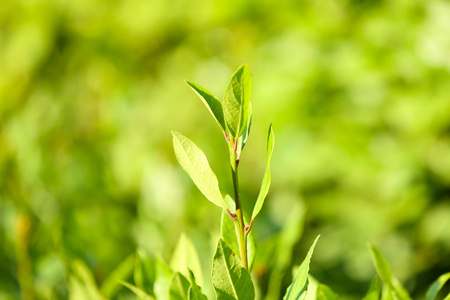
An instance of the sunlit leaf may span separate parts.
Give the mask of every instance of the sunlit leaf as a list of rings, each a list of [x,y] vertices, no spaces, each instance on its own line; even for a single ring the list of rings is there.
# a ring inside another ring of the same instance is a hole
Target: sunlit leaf
[[[380,277],[390,288],[395,294],[396,298],[403,300],[409,300],[411,299],[408,293],[401,283],[392,275],[390,267],[388,263],[379,250],[373,246],[369,244],[369,248],[371,252],[374,264],[376,268],[377,272]]]
[[[240,261],[236,255],[225,243],[222,239],[219,239],[217,249],[213,261],[212,276],[214,288],[216,292],[217,300],[227,300],[231,299],[246,300],[253,300],[255,297],[255,292],[252,280],[247,270],[242,266]]]
[[[118,265],[114,271],[106,278],[101,286],[101,292],[105,297],[109,298],[113,298],[121,288],[120,284],[118,284],[119,280],[124,281],[132,274],[134,266],[135,255],[133,254],[127,257],[122,263]]]
[[[207,298],[202,292],[200,286],[197,285],[195,277],[193,272],[189,269],[189,273],[190,285],[188,293],[188,299],[191,300],[207,300]]]
[[[217,178],[211,169],[204,153],[190,140],[181,134],[175,131],[172,131],[173,137],[173,143],[176,156],[178,161],[182,167],[189,175],[199,189],[208,200],[220,207],[227,208],[224,200],[220,192]]]
[[[134,273],[133,275],[136,286],[144,291],[150,295],[154,295],[153,288],[156,276],[156,270],[155,261],[150,259],[141,248],[136,251]]]
[[[442,275],[435,281],[432,284],[427,291],[425,298],[425,300],[434,300],[438,294],[441,289],[450,278],[450,272]]]
[[[137,296],[139,300],[154,300],[154,298],[148,294],[143,290],[140,288],[129,283],[123,281],[119,281],[121,284],[129,289]]]
[[[224,119],[231,136],[237,139],[243,134],[249,121],[250,105],[250,101],[252,89],[252,76],[248,67],[245,63],[233,74],[225,93],[223,105]]]
[[[154,287],[155,298],[159,300],[166,300],[168,299],[171,282],[173,277],[173,273],[171,269],[165,264],[161,258],[157,258],[156,261],[156,277]]]
[[[266,168],[259,194],[254,207],[252,215],[252,220],[257,216],[261,209],[264,203],[264,201],[268,193],[270,185],[271,179],[270,167],[271,159],[274,147],[274,137],[272,125],[270,125],[269,130],[267,142],[267,155]]]
[[[378,276],[375,276],[373,280],[371,282],[369,289],[366,294],[364,298],[364,300],[379,300],[380,298],[381,291],[380,289],[380,285],[379,281],[380,281]]]
[[[74,300],[90,299],[93,300],[102,300],[103,298],[95,282],[94,276],[82,260],[77,260],[72,263],[72,268],[73,274],[70,278],[69,285],[69,299]]]
[[[337,300],[337,298],[334,292],[327,286],[323,284],[319,284],[317,288],[316,296],[316,300]]]
[[[309,266],[312,255],[317,242],[320,236],[318,236],[313,243],[308,252],[306,257],[298,269],[296,277],[292,284],[289,286],[283,299],[290,300],[300,300],[305,299],[308,285],[308,278]]]
[[[174,274],[170,287],[169,294],[169,300],[188,300],[188,292],[190,285],[189,281],[180,273],[178,272]]]
[[[208,109],[212,115],[223,132],[226,132],[225,128],[226,128],[223,114],[222,103],[215,97],[206,89],[202,87],[195,83],[189,81],[185,81],[200,98]]]
[[[188,278],[189,276],[188,268],[194,271],[200,284],[202,284],[203,280],[202,270],[200,262],[197,251],[191,240],[184,234],[181,235],[176,245],[173,253],[171,258],[170,265],[171,269],[175,272],[179,272]]]

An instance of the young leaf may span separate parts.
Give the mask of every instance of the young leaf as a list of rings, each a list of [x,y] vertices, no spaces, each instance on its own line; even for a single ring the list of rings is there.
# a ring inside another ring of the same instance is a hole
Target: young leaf
[[[159,300],[167,300],[168,298],[171,282],[173,277],[173,273],[169,267],[163,262],[161,258],[157,258],[156,261],[156,277],[154,285],[154,290],[155,298]]]
[[[435,281],[434,281],[427,291],[425,298],[425,300],[434,300],[436,297],[438,293],[444,285],[450,278],[450,273],[446,273],[442,275]]]
[[[239,245],[238,243],[236,231],[235,222],[233,221],[225,210],[223,210],[221,220],[221,236],[225,243],[233,252],[238,257],[240,257]],[[256,246],[252,231],[250,231],[247,237],[248,267],[251,272],[255,259],[256,255]]]
[[[225,243],[222,239],[219,239],[217,249],[213,259],[212,276],[214,288],[216,292],[217,300],[228,300],[232,299],[241,300],[253,300],[255,297],[255,292],[251,277],[247,270],[242,266],[240,261],[230,248]]]
[[[230,134],[234,139],[238,139],[243,134],[249,120],[250,106],[250,101],[252,89],[252,76],[248,67],[245,63],[233,74],[225,93],[223,105],[224,119]]]
[[[188,268],[194,271],[197,275],[198,280],[201,285],[202,281],[202,270],[199,258],[196,250],[191,240],[184,234],[182,234],[179,239],[172,255],[170,266],[173,271],[182,273],[186,278],[190,276],[189,275]]]
[[[296,277],[293,283],[289,286],[285,295],[283,299],[288,300],[301,300],[305,299],[308,285],[308,278],[309,266],[312,255],[317,242],[320,236],[318,236],[313,243],[308,252],[306,257],[298,269]]]
[[[364,300],[379,300],[381,291],[380,290],[379,277],[377,276],[375,276],[370,285],[369,289],[366,294],[364,298]]]
[[[199,189],[208,200],[220,207],[227,208],[226,204],[220,192],[217,178],[211,169],[204,153],[190,140],[181,134],[175,131],[172,131],[174,148],[177,159],[182,167],[189,175]]]
[[[252,122],[252,107],[250,103],[249,109],[247,125],[241,138],[241,143],[240,148],[241,152],[247,142],[248,136],[249,136]]]
[[[103,299],[103,298],[98,289],[93,275],[88,267],[80,260],[75,260],[72,265],[73,274],[70,278],[69,287],[69,298],[74,300],[79,299],[86,299],[99,300]]]
[[[133,254],[127,257],[105,280],[101,286],[101,293],[107,298],[113,298],[117,293],[120,289],[121,286],[118,283],[119,280],[125,280],[132,274],[134,266],[135,255]]]
[[[397,299],[404,300],[411,300],[411,299],[408,293],[401,283],[392,275],[389,264],[378,249],[371,245],[368,246],[371,252],[372,256],[377,272],[380,277],[389,287],[395,294]]]
[[[260,192],[255,204],[252,215],[252,220],[255,220],[254,219],[260,211],[263,205],[265,198],[267,195],[269,190],[271,179],[270,166],[274,145],[274,136],[273,132],[272,125],[270,125],[269,130],[267,142],[267,157],[266,168],[261,187]]]
[[[173,276],[172,281],[170,286],[169,295],[169,300],[188,300],[188,292],[190,285],[189,281],[180,273],[178,272]]]
[[[131,290],[138,298],[140,300],[153,300],[155,299],[140,288],[129,283],[122,281],[119,280],[119,283]]]
[[[317,290],[316,300],[337,300],[337,298],[334,292],[327,286],[323,284],[319,284]]]
[[[148,258],[144,251],[141,249],[136,250],[134,272],[133,276],[135,283],[137,287],[145,292],[150,295],[154,295],[154,289],[153,289],[156,276],[156,266],[154,261]]]
[[[224,133],[226,132],[225,127],[226,129],[223,112],[222,103],[216,98],[206,89],[190,81],[185,81],[200,98],[213,116],[219,126]]]
[[[197,285],[194,274],[189,268],[189,273],[190,285],[188,293],[188,300],[207,300],[207,298],[202,292],[200,286]]]

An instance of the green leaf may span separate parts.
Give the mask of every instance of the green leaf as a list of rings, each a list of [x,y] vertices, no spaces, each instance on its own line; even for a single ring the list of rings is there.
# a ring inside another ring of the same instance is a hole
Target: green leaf
[[[267,157],[266,168],[261,187],[260,192],[256,201],[253,211],[252,216],[252,221],[257,216],[261,209],[264,203],[264,201],[268,193],[270,185],[271,179],[270,167],[271,159],[274,147],[274,137],[272,125],[270,125],[269,130],[267,142]]]
[[[228,247],[222,239],[219,239],[217,249],[213,259],[212,276],[214,288],[216,292],[217,300],[226,300],[230,299],[245,300],[253,300],[255,297],[255,292],[251,277],[247,270],[242,266],[240,261],[233,251]]]
[[[386,283],[395,295],[395,299],[405,300],[409,300],[411,299],[408,293],[401,283],[392,275],[390,267],[388,263],[379,250],[373,246],[369,244],[369,248],[371,252],[374,264],[378,274],[382,280]]]
[[[225,93],[223,105],[224,118],[230,135],[235,139],[238,139],[244,132],[247,127],[247,124],[249,120],[251,92],[252,92],[252,76],[248,67],[245,63],[233,74]]]
[[[179,272],[178,272],[173,276],[172,281],[170,286],[169,295],[169,300],[188,300],[188,292],[190,285],[189,281]]]
[[[438,293],[444,285],[450,278],[450,272],[442,275],[435,281],[432,284],[427,291],[425,298],[425,300],[434,300],[436,297]]]
[[[166,300],[168,299],[171,282],[173,277],[173,273],[169,267],[163,262],[161,258],[157,258],[156,261],[156,277],[154,286],[154,290],[155,298],[159,300]]]
[[[98,289],[95,281],[94,277],[89,269],[82,260],[77,260],[72,263],[72,268],[73,274],[70,278],[69,283],[69,299],[74,300],[82,299],[97,300],[102,300],[103,298]]]
[[[275,250],[273,254],[269,254],[270,260],[270,268],[272,271],[270,275],[268,287],[268,294],[267,299],[278,299],[280,296],[281,286],[287,270],[292,260],[293,248],[299,240],[302,235],[306,210],[299,202],[294,202],[290,209],[290,212],[279,236],[275,241]]]
[[[379,300],[380,298],[380,292],[381,294],[380,288],[379,277],[377,276],[375,276],[370,285],[369,289],[364,298],[364,300]]]
[[[220,192],[217,178],[211,169],[204,153],[190,140],[181,134],[175,131],[172,131],[173,137],[173,143],[176,156],[179,163],[188,174],[199,189],[208,200],[220,207],[227,208],[226,204]]]
[[[195,277],[193,272],[189,269],[189,273],[190,285],[188,293],[188,300],[207,300],[207,298],[202,292],[200,286],[197,285]]]
[[[316,300],[337,300],[337,298],[334,292],[327,286],[323,284],[319,284],[317,289]]]
[[[226,132],[225,127],[226,129],[225,123],[222,105],[222,103],[216,98],[206,89],[202,87],[195,83],[189,81],[185,81],[200,98],[208,109],[214,118],[221,129],[224,133]]]
[[[120,283],[129,289],[141,300],[154,300],[154,298],[148,294],[143,290],[140,288],[129,283],[123,281],[119,281],[119,283]]]
[[[241,138],[239,150],[240,149],[241,152],[247,142],[248,136],[249,136],[252,122],[252,107],[250,103],[249,109],[247,125]]]
[[[173,271],[182,273],[187,279],[189,276],[188,268],[194,271],[197,276],[199,283],[202,284],[202,270],[199,258],[196,250],[192,242],[185,234],[181,234],[173,253],[171,259],[170,266]]]
[[[240,253],[238,241],[236,231],[235,222],[233,221],[225,210],[223,210],[221,220],[221,234],[222,238],[226,244],[233,252],[238,257],[240,257]],[[247,244],[248,266],[251,272],[255,259],[256,255],[256,244],[251,230],[247,236]]]
[[[125,280],[132,274],[134,267],[135,254],[132,254],[127,257],[105,280],[101,286],[101,293],[107,298],[114,298],[114,297],[120,289],[122,287],[118,284],[119,280]]]
[[[156,269],[155,262],[149,258],[141,248],[136,251],[136,256],[134,270],[134,281],[137,287],[149,294],[154,296],[154,290],[153,288],[156,276]]]
[[[285,295],[283,299],[290,300],[300,300],[305,299],[308,285],[308,278],[309,266],[312,255],[317,242],[320,236],[318,236],[313,243],[308,252],[306,257],[298,269],[296,277],[293,283],[289,286]]]

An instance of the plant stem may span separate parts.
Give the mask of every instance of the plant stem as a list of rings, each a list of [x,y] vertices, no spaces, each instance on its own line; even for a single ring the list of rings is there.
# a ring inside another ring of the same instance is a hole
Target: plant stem
[[[247,252],[247,234],[245,234],[245,226],[244,221],[239,192],[238,175],[238,167],[239,161],[236,157],[236,152],[230,151],[232,157],[231,161],[232,163],[231,167],[233,183],[234,188],[234,192],[236,207],[236,222],[235,220],[237,235],[241,258],[241,262],[244,268],[248,269]]]

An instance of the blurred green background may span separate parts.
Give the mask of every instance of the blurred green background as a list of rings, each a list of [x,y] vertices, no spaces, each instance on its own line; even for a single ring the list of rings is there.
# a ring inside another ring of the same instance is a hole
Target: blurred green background
[[[81,259],[91,268],[100,284],[121,260],[138,248],[168,260],[179,235],[184,232],[194,241],[208,275],[214,248],[219,235],[220,209],[205,200],[176,162],[172,148],[170,129],[182,132],[203,149],[219,179],[223,193],[232,193],[227,148],[220,131],[202,103],[183,81],[191,79],[221,98],[232,72],[246,62],[253,73],[253,128],[241,160],[241,190],[248,212],[257,195],[264,170],[267,127],[273,122],[276,140],[272,166],[272,188],[254,228],[260,251],[255,273],[263,286],[268,267],[264,257],[292,211],[298,211],[298,236],[304,223],[303,237],[295,243],[292,265],[299,264],[316,234],[322,234],[312,261],[311,273],[341,295],[362,296],[374,274],[366,242],[378,246],[392,265],[393,271],[416,297],[439,275],[450,270],[450,2],[442,0],[325,0],[303,1],[231,0],[226,1],[174,0],[84,1],[2,0],[0,12],[0,300],[35,296],[39,299],[67,299],[67,278],[72,260]]]

